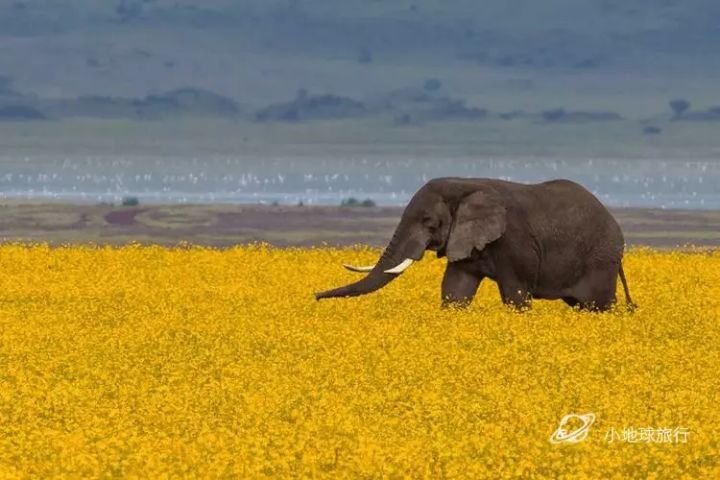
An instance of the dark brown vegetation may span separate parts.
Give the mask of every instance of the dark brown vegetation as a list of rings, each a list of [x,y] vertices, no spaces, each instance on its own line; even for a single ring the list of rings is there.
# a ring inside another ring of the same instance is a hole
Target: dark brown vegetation
[[[278,246],[343,245],[366,244],[380,247],[386,244],[402,212],[402,207],[331,207],[240,205],[156,205],[133,208],[104,205],[36,204],[9,204],[0,207],[0,242],[18,241],[47,242],[55,245],[87,243],[120,245],[133,241],[148,244],[176,245],[182,242],[220,247],[257,242],[266,242]],[[720,211],[639,209],[612,209],[613,213],[621,224],[628,244],[669,248],[690,245],[720,247]]]

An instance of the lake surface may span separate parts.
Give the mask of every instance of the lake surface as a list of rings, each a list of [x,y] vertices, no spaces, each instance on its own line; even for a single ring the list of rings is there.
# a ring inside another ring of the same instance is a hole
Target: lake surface
[[[117,155],[83,156],[44,155],[40,156],[0,156],[0,198],[88,202],[120,202],[124,196],[137,196],[141,203],[245,203],[316,204],[337,205],[346,198],[371,199],[379,205],[403,205],[427,179],[444,176],[490,177],[522,182],[536,182],[557,178],[568,178],[579,182],[595,193],[608,206],[720,209],[720,162],[706,159],[689,160],[669,159],[613,159],[591,158],[567,160],[544,158],[484,158],[457,156],[438,158],[430,155],[409,157],[399,155],[311,157],[307,156],[224,156],[179,158],[168,156],[127,156]]]

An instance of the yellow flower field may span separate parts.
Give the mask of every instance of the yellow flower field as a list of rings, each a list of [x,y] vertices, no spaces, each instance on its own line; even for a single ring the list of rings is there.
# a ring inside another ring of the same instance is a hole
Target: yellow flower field
[[[536,301],[532,310],[518,314],[503,307],[493,282],[484,281],[479,296],[467,311],[440,311],[439,288],[444,262],[429,255],[384,289],[366,297],[315,302],[312,292],[344,284],[356,275],[342,269],[341,262],[372,263],[380,252],[368,249],[273,249],[261,246],[224,250],[128,246],[121,248],[6,245],[0,248],[0,477],[255,478],[259,477],[478,478],[525,477],[550,478],[604,477],[720,478],[720,253],[633,251],[626,256],[625,268],[631,292],[640,309],[627,314],[619,287],[620,308],[605,314],[575,312],[561,302]],[[563,416],[571,413],[596,415],[584,441],[554,445],[550,440]],[[650,438],[614,437],[611,432],[658,429]]]

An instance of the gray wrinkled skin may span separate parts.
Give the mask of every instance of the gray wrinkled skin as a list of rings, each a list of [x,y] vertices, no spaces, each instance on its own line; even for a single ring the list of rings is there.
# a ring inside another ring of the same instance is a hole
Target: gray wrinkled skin
[[[531,185],[491,179],[439,178],[427,182],[411,199],[389,244],[375,267],[360,281],[335,289],[315,294],[317,299],[363,295],[381,288],[399,275],[384,273],[407,259],[420,260],[426,250],[436,251],[438,256],[449,258],[442,282],[441,295],[442,305],[465,306],[471,302],[482,279],[489,278],[497,282],[503,302],[520,308],[529,306],[532,298],[561,299],[571,306],[605,311],[616,301],[616,282],[619,273],[622,281],[628,306],[632,306],[621,263],[624,247],[624,238],[619,226],[607,209],[585,187],[568,180],[555,180]]]

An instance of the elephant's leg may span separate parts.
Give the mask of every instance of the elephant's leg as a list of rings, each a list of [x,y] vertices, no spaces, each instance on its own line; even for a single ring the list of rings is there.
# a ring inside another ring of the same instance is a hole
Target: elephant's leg
[[[446,269],[442,282],[441,292],[442,298],[442,307],[452,306],[465,307],[471,303],[477,291],[479,284],[483,277],[478,274],[473,272],[466,262],[449,262]]]
[[[572,308],[573,308],[579,304],[579,300],[573,297],[567,296],[562,298],[562,299],[566,304]]]
[[[581,308],[594,311],[605,311],[611,308],[616,300],[616,295],[617,267],[593,271],[587,274],[573,289],[573,295],[579,302]]]
[[[519,310],[524,308],[528,308],[531,306],[532,300],[531,294],[526,286],[519,282],[513,281],[505,281],[503,282],[497,282],[499,287],[502,300],[506,305],[512,306]]]

